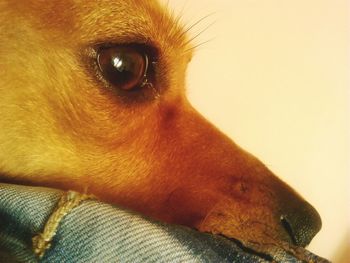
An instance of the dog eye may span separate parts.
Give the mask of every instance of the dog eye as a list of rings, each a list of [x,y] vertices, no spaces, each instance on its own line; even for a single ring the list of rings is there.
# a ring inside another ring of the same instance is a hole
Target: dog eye
[[[129,91],[141,88],[147,83],[147,79],[148,63],[149,60],[147,54],[144,53],[134,48],[130,47],[116,46],[118,47],[111,47],[102,49],[98,51],[97,56],[97,60],[98,66],[101,72],[103,77],[114,87],[122,90]]]

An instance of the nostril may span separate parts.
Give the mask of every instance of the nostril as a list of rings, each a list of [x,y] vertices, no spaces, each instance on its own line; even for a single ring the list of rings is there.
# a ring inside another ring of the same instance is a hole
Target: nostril
[[[280,218],[281,223],[283,227],[284,228],[291,239],[291,240],[294,245],[298,245],[297,242],[294,231],[293,230],[292,226],[288,220],[286,216],[282,215]]]
[[[280,215],[280,221],[282,226],[287,234],[289,235],[291,243],[297,246],[304,247],[308,245],[321,228],[321,220],[319,215],[315,209],[310,205],[308,203],[304,203],[304,205],[299,207],[298,209],[294,209],[288,213]]]

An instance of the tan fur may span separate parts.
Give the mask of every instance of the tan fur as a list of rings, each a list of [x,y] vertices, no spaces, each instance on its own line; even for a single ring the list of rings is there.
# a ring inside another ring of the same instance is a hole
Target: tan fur
[[[220,233],[249,242],[270,243],[293,242],[279,220],[285,214],[299,224],[306,217],[310,217],[309,229],[314,228],[307,243],[320,227],[320,222],[317,214],[303,199],[270,172],[260,161],[240,148],[197,113],[185,99],[185,71],[192,54],[187,51],[191,46],[181,26],[154,1],[123,0],[119,1],[102,0],[96,1],[70,0],[28,0],[24,1],[1,0],[0,7],[0,177],[2,181],[35,185],[50,186],[81,191],[87,190],[103,200],[121,205],[158,219],[173,223],[184,224],[205,231]],[[89,59],[92,45],[105,42],[120,43],[145,43],[159,50],[156,84],[161,93],[154,99],[137,103],[125,103],[104,87],[102,83],[95,75]]]

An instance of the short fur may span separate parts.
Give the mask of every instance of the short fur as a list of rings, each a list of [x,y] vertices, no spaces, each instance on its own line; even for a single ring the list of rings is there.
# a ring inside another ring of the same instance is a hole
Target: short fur
[[[246,243],[282,245],[287,242],[305,246],[320,228],[320,219],[314,209],[289,187],[275,176],[257,159],[240,148],[194,110],[185,97],[185,70],[192,56],[190,42],[182,27],[154,0],[102,0],[94,1],[72,0],[28,0],[24,1],[0,0],[0,181],[87,191],[105,201],[117,204],[166,222],[182,224],[199,229],[236,238]],[[111,91],[105,88],[102,81],[96,77],[91,61],[91,47],[100,43],[113,43],[122,44],[135,42],[149,45],[156,49],[159,54],[156,69],[158,94],[152,99],[139,102],[123,101]],[[292,230],[287,231],[280,218],[287,218]],[[301,231],[306,234],[301,238]]]

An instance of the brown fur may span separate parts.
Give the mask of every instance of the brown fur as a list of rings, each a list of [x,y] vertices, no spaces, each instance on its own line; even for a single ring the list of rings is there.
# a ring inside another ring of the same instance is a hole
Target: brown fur
[[[121,0],[117,1],[104,0],[94,1],[72,0],[29,0],[23,1],[1,0],[0,5],[0,175],[2,181],[35,185],[50,186],[93,193],[103,200],[124,206],[161,220],[172,223],[184,224],[202,230],[237,238],[245,242],[280,245],[285,242],[292,243],[292,239],[280,222],[281,216],[287,216],[293,227],[306,228],[306,238],[297,245],[306,245],[320,228],[320,220],[313,208],[284,183],[276,177],[257,159],[240,148],[197,113],[185,98],[185,73],[187,65],[192,56],[188,39],[181,26],[154,1]],[[102,81],[96,77],[91,62],[91,46],[104,42],[121,43],[144,43],[152,46],[159,51],[156,85],[160,91],[154,98],[138,102],[123,101],[112,92],[104,88]]]

